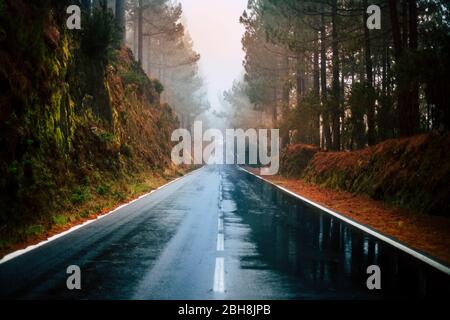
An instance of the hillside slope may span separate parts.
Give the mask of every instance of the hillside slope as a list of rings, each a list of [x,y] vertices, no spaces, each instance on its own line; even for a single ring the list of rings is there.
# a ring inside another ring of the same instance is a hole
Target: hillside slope
[[[299,145],[291,147],[283,152],[281,162],[281,173],[287,176],[300,177],[305,181],[328,187],[370,196],[372,199],[385,201],[416,212],[422,212],[435,215],[449,216],[450,210],[450,186],[448,182],[450,178],[450,133],[432,132],[409,138],[388,140],[372,147],[350,152],[324,152],[310,146]]]
[[[62,225],[90,215],[127,198],[151,188],[167,175],[170,168],[171,133],[178,125],[178,120],[169,106],[158,102],[162,87],[158,81],[149,79],[134,60],[131,51],[111,44],[108,16],[97,16],[86,22],[86,28],[80,33],[68,31],[65,27],[65,1],[42,1],[38,3],[20,0],[0,2],[0,85],[3,89],[0,96],[0,252],[31,236],[41,234],[55,225]],[[95,47],[103,40],[103,48]],[[108,36],[102,38],[102,31]],[[99,22],[104,29],[99,29]]]

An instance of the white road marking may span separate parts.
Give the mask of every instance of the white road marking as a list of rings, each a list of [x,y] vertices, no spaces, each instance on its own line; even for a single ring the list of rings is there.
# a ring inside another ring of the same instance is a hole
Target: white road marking
[[[255,174],[241,167],[238,167],[249,174],[254,176],[279,189],[299,199],[336,217],[352,225],[393,246],[411,255],[420,260],[445,273],[450,275],[450,268],[436,261],[425,255],[418,252],[413,249],[406,246],[396,241],[391,238],[380,233],[351,219],[344,216],[321,205],[299,195],[285,188],[278,185]]]
[[[224,237],[223,233],[219,233],[217,236],[217,251],[224,251]]]
[[[223,233],[223,220],[224,219],[220,218],[218,220],[218,231],[219,233]]]
[[[217,257],[216,260],[215,268],[214,281],[214,289],[213,287],[214,292],[224,292],[225,290],[224,277],[224,258],[222,257]]]

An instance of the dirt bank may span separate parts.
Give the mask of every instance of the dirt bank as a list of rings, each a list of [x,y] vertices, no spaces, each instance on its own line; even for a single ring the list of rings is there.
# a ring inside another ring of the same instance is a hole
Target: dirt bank
[[[450,153],[450,133],[433,133],[419,135],[409,138],[388,140],[372,147],[350,152],[326,152],[307,145],[294,145],[283,151],[281,162],[281,172],[283,176],[298,178],[325,187],[365,195],[375,200],[380,200],[407,209],[434,215],[449,216],[450,210]]]

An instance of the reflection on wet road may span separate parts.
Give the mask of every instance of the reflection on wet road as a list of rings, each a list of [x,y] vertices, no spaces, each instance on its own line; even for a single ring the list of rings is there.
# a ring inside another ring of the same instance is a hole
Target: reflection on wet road
[[[0,297],[33,299],[37,298],[92,299],[367,299],[448,296],[450,288],[449,276],[404,252],[345,222],[286,193],[235,167],[229,166],[209,166],[196,171],[172,184],[121,209],[115,213],[7,262],[0,264]],[[82,273],[82,290],[69,291],[66,287],[66,268],[70,265],[78,265]],[[371,265],[378,265],[381,269],[381,290],[368,290],[366,268]]]
[[[255,292],[266,298],[276,297],[302,299],[360,298],[365,299],[448,296],[450,288],[449,276],[448,276],[392,246],[324,212],[291,196],[244,172],[229,169],[223,170],[224,182],[224,197],[233,209],[225,212],[225,241],[230,257],[230,277],[229,289],[239,298],[255,297]],[[366,272],[369,265],[378,265],[381,270],[382,290],[367,290],[366,281],[369,276]],[[248,287],[242,287],[242,283],[249,283]]]

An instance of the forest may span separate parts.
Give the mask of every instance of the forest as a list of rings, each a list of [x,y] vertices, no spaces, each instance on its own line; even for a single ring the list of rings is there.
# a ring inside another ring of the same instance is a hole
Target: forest
[[[156,78],[163,84],[164,88],[161,99],[173,107],[180,119],[181,125],[186,128],[190,128],[195,118],[210,108],[204,87],[204,81],[199,73],[198,66],[200,56],[193,48],[193,42],[188,32],[185,28],[185,21],[181,4],[167,0],[137,1],[129,0],[125,3],[127,10],[127,27],[129,31],[127,34],[126,45],[134,51],[136,59],[141,63],[143,69],[149,77]]]
[[[242,120],[242,115],[253,113],[261,126],[280,126],[283,146],[293,143],[304,143],[335,151],[361,149],[391,138],[407,137],[435,130],[444,131],[450,129],[449,82],[445,79],[450,70],[450,9],[448,1],[428,0],[318,0],[314,1],[282,0],[249,0],[247,9],[239,19],[246,31],[241,42],[245,51],[245,76],[235,82],[232,88],[224,93],[224,98],[234,109],[229,115],[233,121]],[[380,7],[380,29],[367,28],[369,4]]]
[[[0,0],[0,209],[0,299],[159,300],[315,300],[368,300],[439,299],[450,293],[450,81],[450,2],[446,0]]]
[[[0,93],[0,254],[13,250],[18,243],[44,238],[56,230],[91,218],[191,170],[173,165],[171,133],[180,128],[191,130],[195,120],[224,120],[230,128],[279,128],[281,141],[280,174],[329,188],[361,194],[411,210],[448,217],[450,163],[447,150],[450,146],[450,85],[446,78],[450,68],[450,9],[447,1],[427,0],[301,0],[249,0],[246,8],[236,20],[243,28],[242,45],[244,57],[243,74],[219,97],[226,109],[220,110],[210,104],[207,82],[201,71],[200,54],[195,50],[181,3],[169,0],[46,0],[38,2],[22,0],[0,0],[0,87],[5,88]],[[81,29],[73,31],[67,27],[68,9],[72,4],[81,7]],[[367,28],[367,21],[374,17],[368,6],[379,8],[380,28]]]
[[[199,54],[193,50],[193,42],[183,24],[181,5],[168,0],[148,1],[102,1],[47,0],[43,1],[1,0],[0,8],[0,99],[0,254],[13,249],[19,243],[43,238],[50,233],[93,217],[125,201],[138,196],[183,173],[185,168],[173,166],[170,159],[171,142],[170,135],[178,126],[188,127],[198,114],[209,108],[203,89],[203,81],[198,72]],[[71,13],[66,10],[74,4],[81,9],[80,29],[69,29],[66,23]]]

